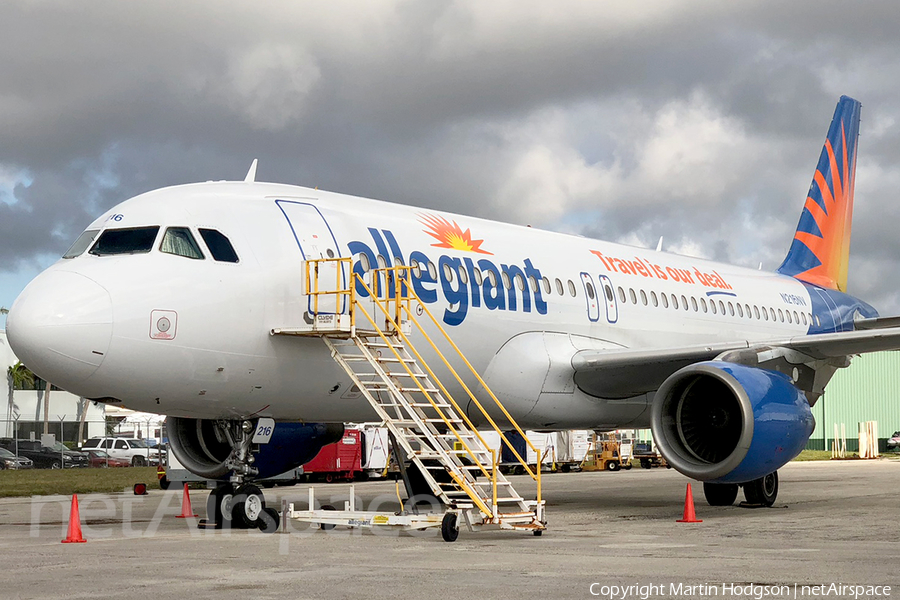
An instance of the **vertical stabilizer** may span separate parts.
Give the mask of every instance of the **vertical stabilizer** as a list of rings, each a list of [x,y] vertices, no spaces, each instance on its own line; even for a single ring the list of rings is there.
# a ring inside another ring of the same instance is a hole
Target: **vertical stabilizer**
[[[821,287],[846,291],[847,283],[857,146],[861,103],[856,100],[843,95],[838,102],[796,232],[788,254],[778,272]]]

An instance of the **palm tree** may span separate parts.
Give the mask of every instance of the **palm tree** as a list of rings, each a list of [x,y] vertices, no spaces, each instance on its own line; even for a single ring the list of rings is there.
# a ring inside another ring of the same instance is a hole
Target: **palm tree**
[[[18,412],[18,408],[14,401],[14,391],[18,389],[23,389],[34,386],[34,375],[25,365],[18,361],[7,369],[8,391],[8,414],[7,419],[10,420],[13,412]],[[15,432],[15,436],[18,437],[18,432]]]

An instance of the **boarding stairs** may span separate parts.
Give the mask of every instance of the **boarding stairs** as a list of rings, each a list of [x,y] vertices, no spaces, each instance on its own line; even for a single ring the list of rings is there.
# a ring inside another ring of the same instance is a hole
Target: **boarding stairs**
[[[388,429],[402,458],[417,466],[432,494],[448,509],[444,519],[456,519],[470,530],[489,528],[530,530],[537,536],[545,529],[544,502],[541,497],[541,453],[533,447],[538,463],[531,467],[506,439],[499,426],[470,388],[475,382],[509,424],[525,438],[522,431],[427,307],[418,300],[411,284],[412,268],[403,266],[372,270],[367,281],[355,273],[350,284],[325,286],[318,281],[319,273],[334,272],[335,262],[340,273],[350,273],[350,259],[307,260],[306,285],[314,315],[305,328],[273,330],[273,334],[307,335],[321,337],[336,362],[341,366],[377,414],[381,425]],[[509,447],[526,472],[538,483],[535,499],[525,499],[498,468],[499,450],[491,448],[413,341],[414,332],[421,348],[425,348],[455,389],[462,389],[467,401],[480,412],[479,417],[499,434],[501,442]],[[335,309],[334,314],[319,310],[324,304]],[[366,294],[357,294],[356,289],[365,290]]]

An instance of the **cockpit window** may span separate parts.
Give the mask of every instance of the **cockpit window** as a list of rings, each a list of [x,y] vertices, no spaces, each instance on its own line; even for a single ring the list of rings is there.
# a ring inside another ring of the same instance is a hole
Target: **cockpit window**
[[[199,232],[204,240],[211,253],[216,261],[236,263],[240,261],[232,245],[227,237],[217,230],[200,228]]]
[[[90,254],[101,256],[108,255],[149,253],[159,230],[159,226],[117,229],[108,229],[103,232],[90,251]]]
[[[81,255],[93,242],[100,230],[87,230],[81,234],[70,248],[63,256],[64,259],[73,258]]]
[[[204,257],[201,251],[189,229],[184,227],[169,227],[166,231],[160,246],[160,252],[196,259],[203,259]]]

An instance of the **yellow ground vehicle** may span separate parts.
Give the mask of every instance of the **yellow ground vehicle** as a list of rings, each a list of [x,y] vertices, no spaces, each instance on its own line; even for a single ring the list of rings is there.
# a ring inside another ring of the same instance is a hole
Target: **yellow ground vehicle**
[[[593,434],[589,448],[580,466],[583,471],[598,471],[602,470],[617,471],[621,468],[627,470],[631,469],[631,444],[624,444],[620,442],[614,433],[607,433],[604,438],[599,438],[597,434]]]

